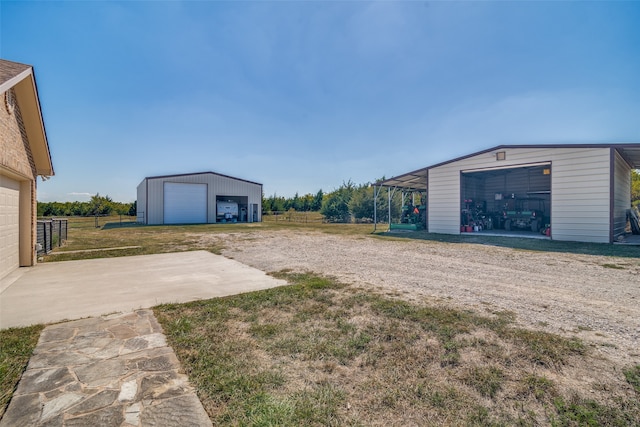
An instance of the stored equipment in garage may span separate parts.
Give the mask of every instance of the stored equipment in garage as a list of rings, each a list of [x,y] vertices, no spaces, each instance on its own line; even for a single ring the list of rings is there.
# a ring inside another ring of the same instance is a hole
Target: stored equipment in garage
[[[415,190],[402,191],[402,209],[399,223],[390,223],[390,230],[410,230],[414,231],[426,229],[426,192],[423,192]]]
[[[499,230],[535,233],[541,232],[546,233],[550,225],[551,191],[551,167],[549,163],[494,169],[478,171],[462,171],[461,231],[466,232],[488,230]]]
[[[217,201],[216,222],[221,222],[223,223],[228,222],[232,222],[234,223],[238,221],[238,203],[231,201]]]
[[[515,199],[515,210],[507,210],[503,211],[504,229],[508,231],[514,229],[529,230],[533,232],[539,232],[545,222],[545,204],[544,199],[533,197],[534,198]]]

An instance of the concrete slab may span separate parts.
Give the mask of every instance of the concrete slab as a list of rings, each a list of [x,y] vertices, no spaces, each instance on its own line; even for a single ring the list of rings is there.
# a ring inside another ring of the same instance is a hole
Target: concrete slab
[[[113,313],[123,313],[164,303],[185,302],[247,292],[285,285],[285,281],[276,279],[260,271],[233,260],[204,251],[188,252],[48,263],[39,264],[34,267],[19,269],[19,273],[10,275],[10,284],[0,286],[0,329],[42,323],[49,323]]]

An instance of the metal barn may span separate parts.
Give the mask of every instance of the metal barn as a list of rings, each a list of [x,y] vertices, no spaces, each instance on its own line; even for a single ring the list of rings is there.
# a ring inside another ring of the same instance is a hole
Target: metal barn
[[[137,186],[137,222],[145,224],[192,224],[215,223],[260,222],[262,210],[262,184],[211,172],[200,173],[147,177]]]
[[[640,144],[564,144],[560,145],[502,145],[388,179],[378,184],[390,192],[421,193],[425,207],[424,228],[433,233],[458,234],[466,232],[534,237],[568,241],[611,243],[624,234],[631,203],[631,170],[640,168]]]

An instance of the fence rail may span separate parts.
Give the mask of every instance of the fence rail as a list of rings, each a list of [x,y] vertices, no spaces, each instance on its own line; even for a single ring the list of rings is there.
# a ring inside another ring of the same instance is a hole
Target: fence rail
[[[45,220],[37,220],[37,254],[48,254],[55,247],[60,247],[67,240],[68,232],[68,219],[52,219]]]
[[[324,217],[318,212],[279,211],[274,211],[272,212],[263,212],[262,217],[262,222],[283,222],[306,223],[321,223],[326,222]]]

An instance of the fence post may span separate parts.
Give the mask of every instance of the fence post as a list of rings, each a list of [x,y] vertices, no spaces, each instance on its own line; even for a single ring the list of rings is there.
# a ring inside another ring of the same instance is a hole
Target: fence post
[[[44,253],[46,254],[48,253],[49,241],[48,233],[48,229],[47,224],[48,226],[49,222],[45,222],[43,226],[44,231],[43,236],[44,234]]]

